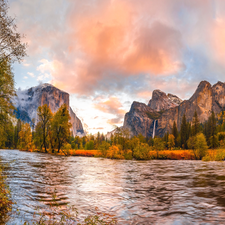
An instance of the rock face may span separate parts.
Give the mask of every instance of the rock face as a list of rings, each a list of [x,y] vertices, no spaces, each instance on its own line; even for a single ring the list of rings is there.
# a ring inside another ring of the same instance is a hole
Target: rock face
[[[69,94],[65,92],[64,92],[50,84],[41,84],[41,85],[34,87],[31,88],[27,90],[22,90],[24,91],[18,90],[17,92],[17,96],[14,100],[14,104],[17,110],[15,112],[17,118],[22,120],[23,121],[31,124],[36,121],[37,115],[37,108],[46,104],[50,107],[51,111],[54,113],[59,109],[61,105],[65,104],[69,107],[70,117],[71,115],[72,131],[74,136],[77,135],[83,135],[84,133],[83,127],[81,122],[80,120],[69,106]]]
[[[170,94],[166,95],[167,94],[159,90],[154,90],[152,95],[152,99],[149,101],[148,106],[154,110],[157,111],[161,111],[176,107],[177,106],[181,104],[182,100],[175,95]]]
[[[208,81],[203,81],[198,85],[197,89],[193,95],[189,100],[182,101],[176,96],[170,94],[166,95],[166,94],[158,90],[154,91],[152,98],[149,103],[148,106],[142,103],[138,103],[134,102],[131,107],[130,111],[125,115],[124,126],[131,131],[132,135],[136,135],[140,133],[145,136],[151,137],[153,132],[154,121],[156,121],[156,127],[155,132],[157,136],[163,136],[167,131],[171,132],[174,120],[177,124],[179,130],[183,115],[185,114],[187,121],[191,122],[196,109],[200,122],[202,123],[207,120],[213,111],[217,114],[224,110],[225,110],[225,83],[219,82],[212,86]],[[134,105],[141,105],[141,107],[134,107]]]

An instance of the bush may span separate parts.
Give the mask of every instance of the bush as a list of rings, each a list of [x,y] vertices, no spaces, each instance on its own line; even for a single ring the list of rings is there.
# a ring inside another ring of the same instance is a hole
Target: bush
[[[103,141],[101,145],[99,147],[100,152],[101,150],[102,157],[106,157],[109,149],[110,148],[110,144],[108,142],[104,141]]]
[[[124,157],[126,160],[132,160],[133,159],[132,152],[131,150],[127,150],[126,152],[125,150]]]
[[[198,133],[196,136],[190,137],[187,143],[189,148],[192,149],[195,157],[195,159],[199,159],[201,160],[206,154],[208,148],[207,144],[206,139],[203,133]]]
[[[105,157],[112,159],[124,159],[123,152],[124,151],[120,150],[118,146],[113,145],[113,146],[110,147],[107,153],[107,156]]]
[[[6,220],[7,213],[11,211],[13,202],[10,199],[10,191],[8,187],[5,182],[5,176],[3,176],[3,168],[4,167],[0,166],[0,222],[2,222],[5,218]]]
[[[70,144],[69,143],[65,143],[62,147],[61,149],[64,155],[68,156],[69,154],[70,156],[70,151],[68,151],[72,149],[72,148]]]
[[[150,151],[151,149],[148,144],[143,143],[139,143],[139,145],[137,145],[134,149],[133,155],[135,159],[140,160],[146,160],[151,159]]]

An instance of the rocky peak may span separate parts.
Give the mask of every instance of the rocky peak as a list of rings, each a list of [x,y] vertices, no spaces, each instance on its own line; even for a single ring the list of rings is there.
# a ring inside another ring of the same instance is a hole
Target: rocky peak
[[[184,101],[175,95],[169,93],[168,95],[167,95],[170,100],[174,103],[178,105],[179,105]]]
[[[163,111],[177,106],[183,101],[175,95],[170,94],[166,95],[166,93],[165,93],[160,90],[154,90],[152,94],[152,99],[149,101],[148,106],[154,110],[157,111]]]
[[[78,133],[82,135],[84,133],[81,121],[79,119],[73,111],[69,106],[69,94],[57,88],[50,84],[44,83],[46,84],[41,84],[35,87],[30,88],[26,90],[19,90],[17,91],[17,95],[14,100],[14,104],[17,109],[15,113],[17,117],[21,119],[22,121],[27,122],[31,124],[33,119],[37,122],[36,120],[37,116],[37,108],[46,104],[50,107],[51,110],[54,114],[63,104],[67,105],[70,112],[72,126],[72,130],[75,137]]]

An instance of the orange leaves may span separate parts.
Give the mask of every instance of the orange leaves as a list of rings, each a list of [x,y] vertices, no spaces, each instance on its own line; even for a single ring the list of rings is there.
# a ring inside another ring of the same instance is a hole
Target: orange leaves
[[[192,150],[166,150],[162,151],[159,151],[158,154],[158,159],[162,159],[177,160],[194,160],[195,158],[193,154]],[[150,156],[151,154],[152,158],[156,159],[157,157],[157,152],[155,151],[150,151]]]

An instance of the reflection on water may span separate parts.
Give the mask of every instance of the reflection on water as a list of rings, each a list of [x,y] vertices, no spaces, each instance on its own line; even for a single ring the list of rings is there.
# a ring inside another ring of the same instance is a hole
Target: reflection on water
[[[57,193],[57,202],[61,205],[69,204],[75,205],[81,216],[86,216],[94,212],[95,207],[98,207],[100,211],[110,213],[117,216],[120,224],[213,224],[225,224],[225,162],[177,161],[131,161],[113,160],[94,158],[70,157],[69,158],[35,153],[22,152],[10,150],[0,150],[0,156],[3,161],[9,163],[9,167],[6,171],[13,198],[22,214],[8,223],[19,223],[18,217],[24,216],[27,220],[31,219],[33,213],[36,208],[45,209],[49,207],[55,189]]]

